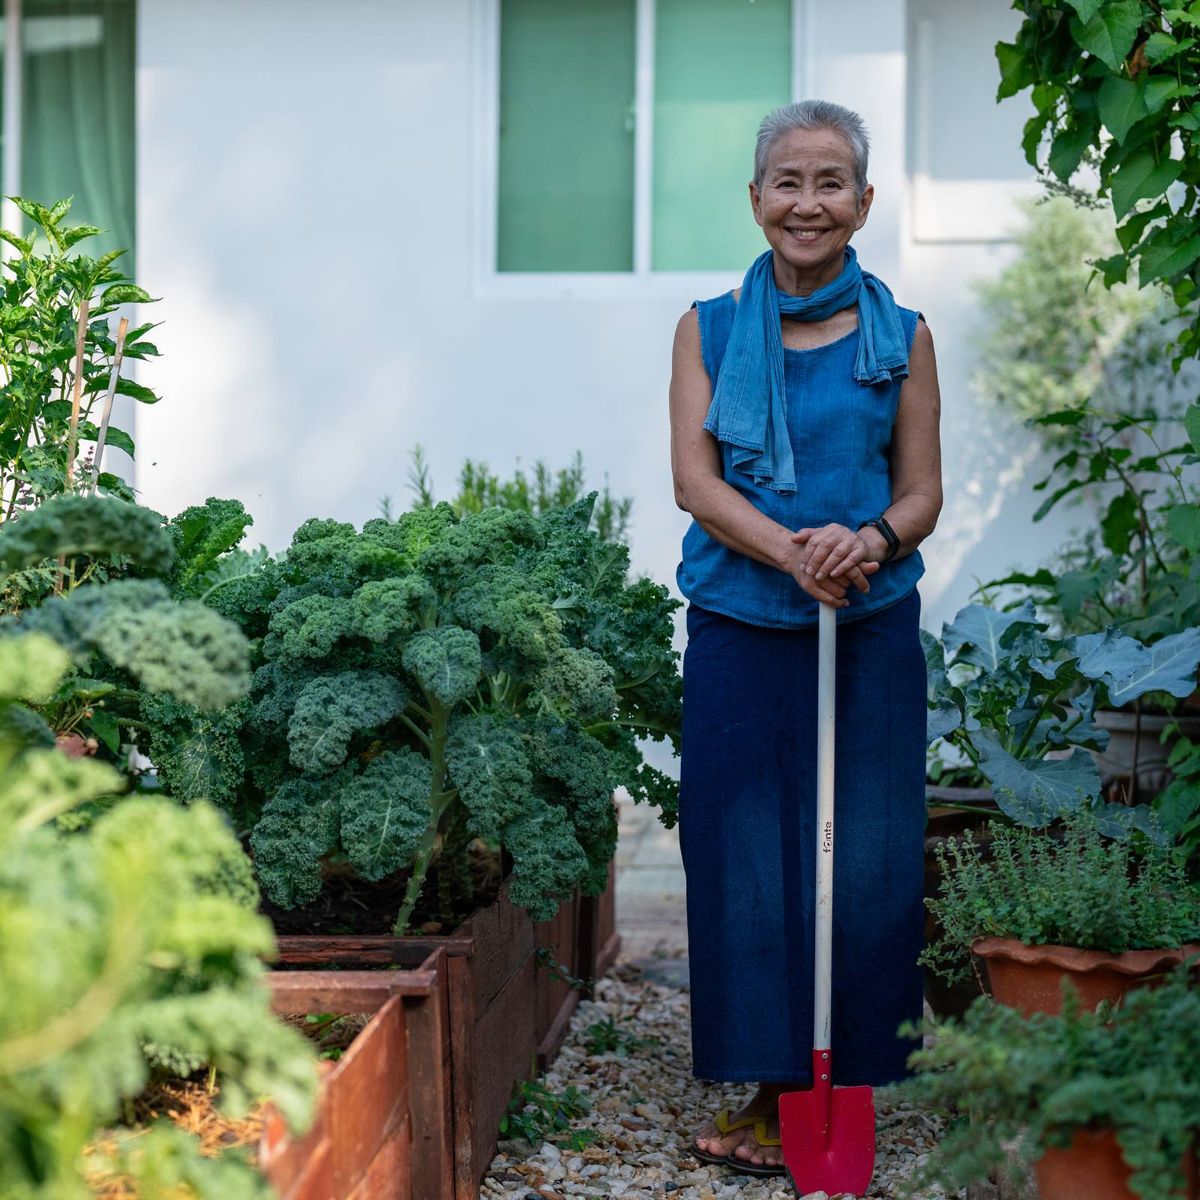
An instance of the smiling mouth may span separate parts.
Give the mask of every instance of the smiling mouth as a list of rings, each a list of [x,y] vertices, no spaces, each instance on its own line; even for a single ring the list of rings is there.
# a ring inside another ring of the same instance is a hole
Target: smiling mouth
[[[809,241],[814,240],[827,231],[823,229],[793,228],[788,228],[786,231],[791,235],[799,240],[804,240]]]

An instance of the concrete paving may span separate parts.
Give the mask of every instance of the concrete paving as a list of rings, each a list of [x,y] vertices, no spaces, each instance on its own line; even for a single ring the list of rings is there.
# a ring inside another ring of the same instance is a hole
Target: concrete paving
[[[686,965],[687,939],[684,871],[679,850],[678,829],[666,830],[659,819],[658,810],[622,797],[619,801],[619,838],[616,856],[616,920],[622,939],[622,958],[639,963],[647,970],[672,976],[661,981],[683,986],[687,984]]]

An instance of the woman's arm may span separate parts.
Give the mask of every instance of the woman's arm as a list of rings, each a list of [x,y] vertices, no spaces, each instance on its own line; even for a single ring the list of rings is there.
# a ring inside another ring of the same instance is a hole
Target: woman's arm
[[[883,514],[900,541],[895,559],[912,553],[933,530],[942,506],[942,493],[939,432],[940,398],[932,337],[923,320],[918,322],[910,355],[909,374],[903,383],[892,436],[891,459],[892,503]],[[819,579],[840,579],[856,566],[878,568],[886,556],[889,544],[880,531],[869,526],[853,533],[842,526],[834,525],[816,529],[802,529],[791,535],[791,541],[805,544],[808,555],[803,565]]]
[[[676,504],[689,513],[707,533],[725,546],[791,575],[812,595],[826,603],[841,603],[847,581],[869,591],[865,573],[860,567],[857,577],[835,580],[833,590],[807,576],[801,579],[801,564],[808,550],[792,542],[790,530],[769,518],[722,478],[720,450],[716,439],[702,427],[712,400],[711,387],[702,359],[697,310],[691,308],[679,321],[674,341],[670,392],[671,458]]]

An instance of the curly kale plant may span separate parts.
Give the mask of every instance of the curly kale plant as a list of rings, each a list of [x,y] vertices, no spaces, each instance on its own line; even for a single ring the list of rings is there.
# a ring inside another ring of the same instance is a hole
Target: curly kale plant
[[[230,1195],[265,1198],[269,1189],[247,1164],[230,1159],[217,1164],[200,1158],[197,1145],[172,1131],[152,1130],[147,1136],[105,1138],[85,1167],[84,1148],[100,1128],[115,1121],[157,1067],[188,1071],[208,1063],[218,1072],[224,1104],[236,1110],[267,1093],[297,1127],[310,1120],[315,1087],[313,1056],[304,1038],[271,1017],[259,959],[274,953],[270,927],[254,910],[257,897],[246,857],[219,810],[199,802],[186,809],[160,798],[126,797],[82,831],[67,832],[67,818],[81,804],[101,802],[124,789],[124,778],[107,764],[69,757],[25,737],[11,712],[31,711],[54,694],[71,659],[63,648],[40,633],[0,639],[0,836],[7,851],[0,861],[0,978],[4,978],[4,1004],[0,1008],[0,1196],[17,1200],[68,1200],[89,1195],[84,1169],[129,1172],[155,1194],[174,1194],[185,1183],[197,1200],[221,1200]]]
[[[17,614],[0,618],[0,645],[15,634],[43,633],[69,653],[75,668],[41,704],[14,719],[40,724],[44,734],[89,736],[115,760],[123,746],[136,745],[145,735],[140,706],[160,702],[184,703],[199,710],[224,712],[249,690],[249,644],[237,626],[188,593],[215,575],[214,559],[241,536],[249,519],[237,502],[212,500],[169,523],[152,511],[114,499],[63,495],[0,525],[0,589],[7,578],[50,559],[69,563],[64,590]],[[106,565],[102,577],[92,571],[101,562]]]
[[[316,898],[331,867],[371,881],[408,871],[407,891],[394,928],[404,932],[434,862],[442,912],[465,900],[466,845],[476,836],[498,841],[512,858],[511,898],[543,920],[577,887],[592,895],[603,889],[617,834],[611,792],[623,783],[637,799],[661,805],[668,824],[674,820],[674,783],[642,761],[637,737],[678,738],[680,687],[670,615],[678,603],[648,579],[628,583],[628,550],[589,531],[591,498],[541,516],[496,507],[458,517],[445,503],[362,527],[312,519],[300,528],[287,552],[251,575],[231,579],[210,589],[207,601],[259,640],[261,658],[247,710],[219,719],[199,716],[180,703],[154,703],[144,714],[155,731],[150,750],[168,790],[183,797],[203,793],[224,801],[249,827],[259,881],[272,901],[290,907]]]

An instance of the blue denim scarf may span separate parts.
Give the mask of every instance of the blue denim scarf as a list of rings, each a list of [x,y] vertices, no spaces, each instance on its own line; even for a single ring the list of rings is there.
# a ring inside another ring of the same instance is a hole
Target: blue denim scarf
[[[907,346],[897,306],[889,287],[875,276],[860,269],[854,247],[846,246],[844,267],[838,278],[806,297],[793,297],[776,288],[773,271],[773,250],[769,250],[754,261],[745,276],[730,338],[704,428],[733,447],[733,465],[762,486],[787,495],[796,491],[795,465],[787,426],[781,315],[801,321],[821,321],[857,302],[860,337],[854,373],[856,383],[866,386],[904,379],[908,374]]]

